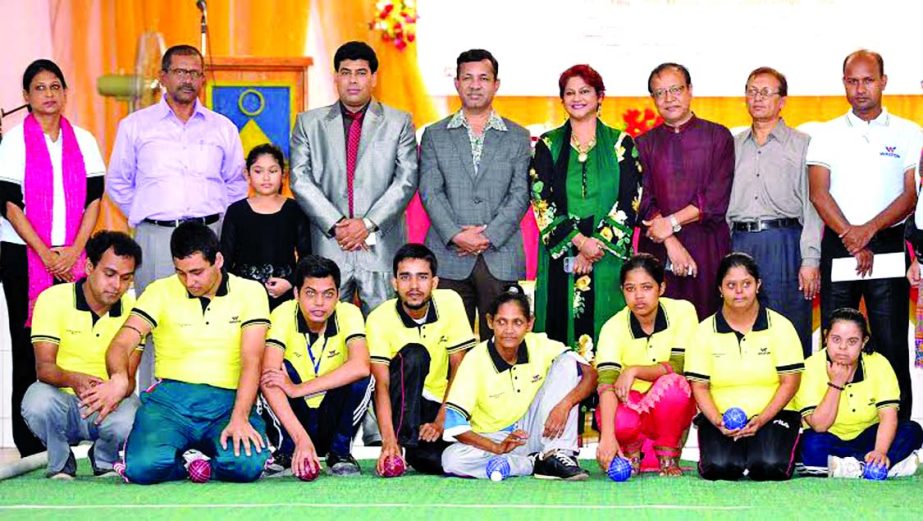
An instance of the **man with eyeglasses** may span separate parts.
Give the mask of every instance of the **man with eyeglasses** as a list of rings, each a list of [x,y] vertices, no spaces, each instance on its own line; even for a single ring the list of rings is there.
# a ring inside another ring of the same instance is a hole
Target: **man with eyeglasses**
[[[787,126],[780,114],[786,102],[788,87],[786,77],[775,69],[761,66],[750,73],[745,88],[746,105],[752,120],[751,127],[735,137],[736,166],[727,216],[732,232],[732,249],[750,254],[761,268],[762,283],[761,290],[766,306],[782,314],[792,322],[800,338],[804,357],[811,355],[812,301],[820,287],[820,236],[822,224],[810,200],[805,159],[810,138],[805,134]]]
[[[230,204],[246,197],[248,185],[243,175],[244,165],[243,148],[237,128],[228,118],[206,108],[198,99],[204,84],[204,60],[197,48],[187,45],[178,45],[168,49],[163,57],[159,80],[165,91],[159,103],[130,114],[120,122],[106,177],[106,192],[126,216],[145,255],[145,262],[135,274],[135,291],[140,295],[150,282],[174,274],[173,260],[170,253],[170,236],[179,223],[191,220],[207,224],[217,235],[220,230],[220,219]],[[149,340],[141,362],[138,384],[142,389],[150,386],[153,380],[154,346]]]
[[[811,200],[826,226],[821,241],[821,323],[825,332],[830,325],[830,317],[834,310],[845,307],[857,308],[864,297],[875,351],[886,357],[897,375],[901,398],[899,419],[910,419],[912,399],[908,338],[909,288],[907,279],[892,266],[889,274],[885,254],[897,254],[904,271],[910,261],[904,245],[903,223],[913,210],[917,199],[914,177],[921,151],[921,129],[917,124],[889,113],[882,105],[882,94],[887,84],[883,59],[879,53],[863,49],[850,53],[843,62],[843,83],[851,111],[822,125],[812,136],[807,155]],[[840,275],[833,281],[833,264],[845,262],[856,272],[855,281]]]
[[[721,125],[697,117],[691,110],[693,91],[689,71],[678,63],[664,63],[653,69],[648,80],[648,90],[664,122],[636,140],[643,168],[643,193],[639,211],[643,224],[638,251],[652,254],[663,262],[668,270],[665,296],[688,300],[693,303],[701,320],[715,312],[719,304],[716,276],[719,262],[730,250],[730,233],[725,217],[728,206],[734,169],[734,141],[728,129]]]

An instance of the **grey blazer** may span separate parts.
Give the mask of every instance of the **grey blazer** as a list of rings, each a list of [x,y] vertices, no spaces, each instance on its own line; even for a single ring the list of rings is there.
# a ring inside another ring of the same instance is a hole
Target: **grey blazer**
[[[439,276],[460,281],[471,274],[477,258],[469,255],[459,256],[451,239],[466,225],[488,225],[484,233],[492,244],[482,255],[492,275],[499,280],[522,280],[525,276],[525,258],[520,227],[520,222],[529,206],[528,175],[531,151],[530,136],[527,130],[504,117],[507,132],[490,129],[486,131],[478,172],[475,177],[471,147],[466,128],[447,129],[451,116],[427,127],[422,138],[420,196],[431,221],[425,244],[433,250],[439,263]]]
[[[372,100],[364,118],[354,181],[354,211],[356,217],[368,218],[380,227],[377,243],[366,251],[356,252],[358,266],[368,271],[390,273],[392,260],[397,249],[406,242],[405,210],[418,185],[418,157],[414,126],[410,115]],[[290,151],[291,187],[297,201],[312,223],[312,251],[343,265],[347,255],[328,232],[336,222],[348,214],[345,131],[339,102],[330,106],[307,111],[298,115],[292,134]]]

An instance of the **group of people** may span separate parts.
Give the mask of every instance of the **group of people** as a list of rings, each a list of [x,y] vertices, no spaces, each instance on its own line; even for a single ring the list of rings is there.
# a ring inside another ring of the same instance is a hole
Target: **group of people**
[[[359,429],[381,442],[380,473],[397,457],[419,472],[485,478],[489,461],[502,457],[511,474],[570,480],[588,479],[577,461],[579,404],[598,398],[594,419],[601,435],[596,459],[604,470],[620,455],[638,472],[649,446],[661,475],[680,475],[679,457],[692,421],[698,428],[701,474],[705,479],[788,479],[798,459],[807,474],[857,476],[863,464],[885,464],[895,476],[915,472],[923,431],[910,420],[911,396],[907,327],[909,280],[919,283],[918,263],[899,276],[868,278],[879,254],[906,254],[903,221],[914,211],[921,128],[886,111],[880,101],[887,81],[881,56],[865,49],[848,55],[842,66],[849,112],[806,136],[781,120],[788,80],[774,68],[758,67],[746,79],[745,95],[753,126],[735,138],[724,126],[694,116],[691,73],[679,63],[660,64],[648,77],[648,89],[664,123],[635,139],[598,119],[606,85],[593,67],[578,64],[561,73],[558,89],[568,120],[531,145],[528,131],[493,110],[500,66],[488,50],[472,49],[458,55],[455,83],[462,108],[426,128],[418,150],[411,116],[372,99],[379,61],[367,43],[348,42],[333,57],[338,102],[299,114],[292,132],[290,165],[275,145],[257,145],[245,158],[236,127],[198,101],[205,77],[202,57],[194,46],[171,46],[162,60],[163,100],[122,120],[107,169],[93,137],[62,117],[68,86],[55,63],[38,59],[23,74],[23,93],[32,113],[0,143],[0,211],[4,217],[0,271],[9,309],[14,368],[14,439],[23,456],[48,448],[48,476],[67,480],[77,472],[70,444],[94,439],[89,457],[94,473],[146,484],[183,478],[205,465],[216,480],[248,481],[289,471],[303,478],[319,471],[322,456],[334,476],[361,472],[350,448]],[[531,205],[541,235],[534,304],[516,282],[526,277],[520,221]],[[109,230],[91,236],[104,190],[127,217],[135,238]],[[417,190],[431,222],[424,244],[406,243],[404,212]],[[820,294],[823,349],[811,355],[811,300]],[[725,427],[722,414],[733,406],[745,410],[748,422],[738,430]],[[846,258],[856,276],[832,268]],[[869,320],[855,310],[864,298]],[[280,194],[288,182],[295,200]]]

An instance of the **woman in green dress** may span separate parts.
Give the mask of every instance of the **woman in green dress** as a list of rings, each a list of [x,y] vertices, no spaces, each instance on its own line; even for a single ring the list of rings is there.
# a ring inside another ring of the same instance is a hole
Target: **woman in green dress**
[[[541,238],[535,301],[536,313],[535,329],[574,348],[591,360],[601,326],[625,305],[618,280],[622,263],[632,255],[632,239],[641,193],[641,167],[633,140],[629,135],[606,125],[598,119],[598,111],[604,96],[605,87],[600,75],[588,65],[576,65],[563,72],[559,80],[560,98],[569,117],[564,125],[544,134],[536,145],[530,174],[532,203]]]

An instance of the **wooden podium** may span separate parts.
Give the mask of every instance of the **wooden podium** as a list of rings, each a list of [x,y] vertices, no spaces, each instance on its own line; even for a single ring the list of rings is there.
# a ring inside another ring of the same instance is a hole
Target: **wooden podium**
[[[248,57],[206,57],[206,72],[205,105],[211,109],[228,117],[239,128],[245,156],[255,146],[269,141],[280,147],[288,159],[291,131],[297,114],[306,110],[308,93],[308,68],[314,63],[310,57],[280,58]]]

